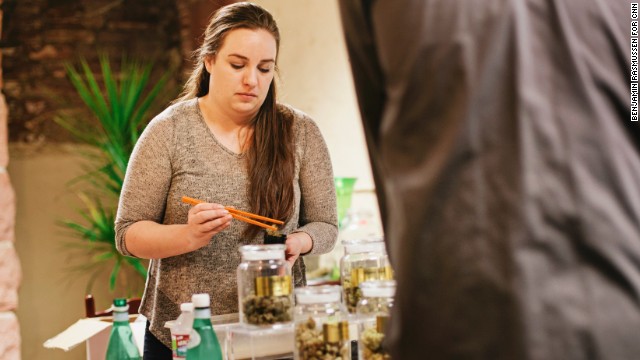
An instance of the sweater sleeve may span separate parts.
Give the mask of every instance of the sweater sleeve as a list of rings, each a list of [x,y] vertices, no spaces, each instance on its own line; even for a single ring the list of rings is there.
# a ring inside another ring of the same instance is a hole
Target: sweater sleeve
[[[337,205],[332,166],[327,146],[317,125],[307,117],[304,122],[304,152],[302,157],[299,178],[301,197],[299,227],[293,232],[304,232],[310,235],[313,242],[312,250],[304,255],[315,255],[327,253],[333,249],[338,236],[337,219]]]
[[[135,256],[126,249],[125,242],[125,235],[128,228],[133,224],[139,221],[146,220],[162,223],[166,206],[166,201],[172,174],[170,155],[170,147],[172,143],[173,131],[171,119],[161,114],[148,124],[135,146],[130,158],[120,196],[115,224],[116,238],[116,249],[125,256]]]

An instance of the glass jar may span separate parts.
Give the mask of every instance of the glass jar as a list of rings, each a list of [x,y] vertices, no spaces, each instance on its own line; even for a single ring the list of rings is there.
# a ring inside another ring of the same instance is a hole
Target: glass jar
[[[375,280],[393,280],[393,272],[386,251],[384,240],[381,238],[368,239],[346,240],[342,242],[345,249],[345,254],[341,260],[341,284],[343,288],[343,296],[345,304],[349,313],[355,314],[357,305],[361,297],[361,292],[359,288],[359,284],[366,281]]]
[[[395,281],[391,280],[379,281],[367,281],[360,284],[360,289],[362,292],[362,299],[358,302],[357,309],[357,314],[359,331],[359,356],[360,360],[387,360],[391,359],[390,354],[381,346],[385,335],[385,327],[388,321],[393,303],[396,285]]]
[[[334,359],[350,359],[350,346],[348,314],[341,300],[341,287],[336,285],[325,285],[300,288],[295,290],[296,298],[296,304],[294,317],[295,325],[295,341],[294,358],[302,360],[315,359],[329,360]]]
[[[285,245],[279,244],[275,245],[247,245],[240,248],[242,260],[237,270],[240,324],[263,327],[292,322],[293,308],[293,286],[291,272],[285,260]]]

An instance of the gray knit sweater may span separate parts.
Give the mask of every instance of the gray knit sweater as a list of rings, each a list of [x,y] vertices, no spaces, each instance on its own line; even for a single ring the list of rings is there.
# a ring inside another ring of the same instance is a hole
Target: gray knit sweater
[[[164,224],[186,224],[190,206],[180,202],[183,195],[246,210],[250,209],[247,195],[248,179],[244,155],[234,153],[219,143],[207,127],[197,104],[197,99],[173,104],[151,121],[138,141],[130,159],[120,199],[116,221],[116,246],[123,255],[132,256],[125,247],[124,236],[129,226],[138,221],[149,220]],[[241,237],[247,224],[234,220],[231,226],[215,236],[208,245],[198,250],[177,256],[150,261],[148,276],[140,312],[149,318],[151,332],[166,345],[170,347],[170,334],[164,327],[165,322],[179,316],[179,304],[190,300],[193,293],[208,293],[211,297],[212,315],[238,312],[236,269],[240,262],[240,245],[263,243],[262,235],[251,238]],[[293,215],[282,229],[284,233],[304,232],[310,235],[313,241],[312,255],[326,253],[332,249],[337,237],[336,201],[331,163],[326,145],[316,124],[305,114],[284,105],[278,105],[279,116],[293,117],[295,140],[295,206]],[[295,286],[305,285],[304,264],[301,257],[293,267]]]

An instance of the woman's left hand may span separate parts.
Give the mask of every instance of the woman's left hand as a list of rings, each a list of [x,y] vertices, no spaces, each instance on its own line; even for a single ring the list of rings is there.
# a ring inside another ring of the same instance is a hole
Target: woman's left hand
[[[306,233],[302,232],[296,232],[288,235],[285,243],[285,256],[286,260],[289,264],[292,267],[300,255],[307,253],[311,251],[312,245],[312,240],[310,236]]]

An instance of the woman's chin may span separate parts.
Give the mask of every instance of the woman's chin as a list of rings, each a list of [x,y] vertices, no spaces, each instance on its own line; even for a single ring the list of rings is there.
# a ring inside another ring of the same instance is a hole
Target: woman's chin
[[[237,103],[232,106],[232,108],[238,115],[245,116],[251,116],[251,117],[258,113],[259,109],[260,109],[260,105],[255,103]]]

